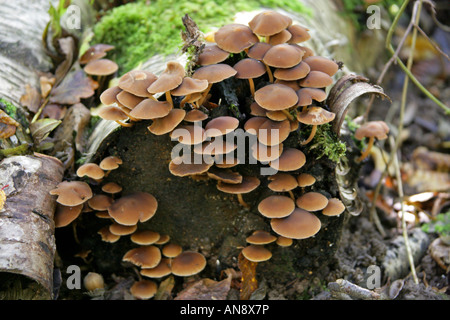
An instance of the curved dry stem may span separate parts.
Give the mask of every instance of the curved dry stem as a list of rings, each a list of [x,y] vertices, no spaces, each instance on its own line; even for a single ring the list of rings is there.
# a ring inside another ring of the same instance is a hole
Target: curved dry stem
[[[317,125],[313,125],[312,131],[311,131],[310,135],[307,140],[304,141],[300,144],[305,145],[312,141],[316,133],[317,129]]]
[[[366,149],[356,161],[359,162],[360,162],[366,158],[370,153],[370,151],[374,143],[375,137],[370,137],[367,148]]]
[[[243,198],[242,194],[237,194],[237,197],[240,204],[244,207],[248,209],[250,208],[250,205],[245,202]]]

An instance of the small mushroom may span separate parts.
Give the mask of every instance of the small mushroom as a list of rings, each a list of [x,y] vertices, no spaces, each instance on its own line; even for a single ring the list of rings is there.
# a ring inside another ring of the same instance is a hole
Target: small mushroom
[[[83,204],[78,205],[74,206],[66,206],[59,203],[57,203],[56,208],[54,215],[55,228],[65,227],[66,226],[73,222],[74,220],[78,218],[81,213],[83,208]]]
[[[252,31],[249,26],[237,23],[232,23],[221,27],[217,31],[214,36],[214,40],[218,47],[227,52],[232,53],[239,53],[247,49],[259,41],[258,37]]]
[[[339,216],[345,209],[345,207],[341,200],[340,200],[336,198],[330,198],[327,205],[322,211],[322,215],[323,214],[327,216]]]
[[[270,84],[258,89],[255,93],[254,98],[258,105],[265,109],[269,111],[283,111],[289,119],[293,119],[292,115],[289,113],[288,109],[294,106],[298,103],[298,97],[296,91],[289,87],[285,85],[281,84]]]
[[[84,203],[88,200],[93,196],[92,191],[90,187],[87,183],[80,181],[63,181],[59,183],[55,189],[50,190],[49,194],[58,196],[56,200],[59,203],[66,206],[77,206]]]
[[[86,176],[95,180],[100,180],[104,178],[105,174],[105,172],[101,169],[99,165],[95,163],[86,163],[82,165],[77,169],[76,173],[78,177],[82,177]]]
[[[245,58],[236,63],[233,67],[237,72],[235,76],[238,79],[247,79],[249,83],[251,95],[254,96],[255,92],[254,78],[257,78],[261,76],[266,73],[266,68],[264,64],[258,60],[250,58]]]
[[[339,69],[339,65],[335,62],[334,61],[324,57],[318,56],[313,56],[302,59],[304,62],[309,65],[311,71],[320,71],[330,76],[334,76],[338,71]]]
[[[250,192],[256,189],[260,185],[260,181],[258,178],[249,176],[243,176],[242,182],[238,184],[225,183],[219,180],[217,184],[217,189],[223,192],[231,194],[236,194],[238,198],[239,203],[246,208],[250,207],[243,199],[242,195]]]
[[[113,170],[117,169],[123,162],[122,161],[119,157],[115,156],[107,156],[109,157],[105,157],[99,164],[99,166],[102,170],[106,171],[105,173],[105,177]]]
[[[103,276],[101,274],[94,272],[90,272],[84,277],[83,282],[84,286],[86,290],[91,291],[99,290],[104,289],[105,285]]]
[[[291,238],[287,238],[282,236],[278,236],[276,242],[276,244],[282,247],[288,247],[292,245],[293,241]]]
[[[283,150],[283,151],[280,157],[275,160],[270,162],[270,167],[276,170],[285,172],[290,171],[294,171],[299,169],[304,166],[306,162],[306,158],[304,153],[300,150],[295,148],[287,148]]]
[[[291,38],[287,42],[291,44],[296,44],[304,42],[310,39],[312,37],[311,36],[308,31],[310,30],[305,27],[301,26],[297,24],[291,24],[287,29],[287,31],[291,34]]]
[[[201,53],[198,56],[198,60],[197,58],[196,64],[202,66],[208,65],[215,64],[222,62],[228,58],[230,54],[229,52],[222,49],[216,44],[212,44],[205,46]]]
[[[115,62],[108,59],[98,59],[90,62],[86,64],[84,68],[83,68],[86,73],[90,75],[101,76],[106,76],[110,75],[114,73],[118,70],[118,66]]]
[[[293,199],[289,197],[280,195],[273,195],[264,199],[260,202],[258,206],[258,210],[264,217],[271,218],[281,218],[285,217],[289,215],[294,211],[295,207],[295,203]]]
[[[389,132],[389,128],[384,121],[369,121],[362,125],[356,130],[355,135],[355,139],[361,140],[364,138],[369,138],[369,141],[365,151],[361,155],[356,161],[359,162],[366,158],[369,154],[372,147],[374,143],[375,139],[382,140],[387,139],[387,135]]]
[[[271,47],[265,54],[263,60],[266,64],[272,67],[279,68],[290,68],[295,66],[299,64],[302,60],[303,56],[303,52],[299,50],[290,44],[284,43],[283,44],[279,44]]]
[[[329,86],[333,83],[333,79],[327,73],[319,71],[310,71],[308,75],[304,78],[300,80],[299,79],[299,84],[301,87],[318,88],[324,88]]]
[[[298,187],[298,183],[296,178],[293,175],[285,173],[278,173],[276,174],[267,178],[271,181],[268,185],[268,188],[276,192],[288,192],[292,199],[294,196],[292,190]]]
[[[116,235],[121,236],[129,235],[133,233],[137,230],[137,225],[126,226],[119,224],[116,221],[109,226],[109,230],[112,234]]]
[[[115,47],[111,45],[105,44],[95,44],[90,47],[83,53],[79,59],[79,63],[82,64],[86,64],[92,61],[100,59],[106,56],[108,51],[113,50]]]
[[[300,144],[305,145],[312,141],[315,135],[317,130],[317,126],[333,121],[335,117],[335,114],[324,109],[320,107],[312,107],[303,112],[297,113],[297,118],[299,122],[309,125],[313,125],[312,130],[308,138]]]
[[[160,262],[156,267],[152,268],[145,268],[141,269],[140,274],[143,276],[151,278],[161,278],[168,275],[172,273],[170,266],[171,260],[167,258],[162,258]]]
[[[297,206],[302,209],[309,211],[316,211],[324,209],[327,205],[328,204],[328,200],[325,196],[320,193],[316,192],[307,192],[298,198],[296,201]]]
[[[122,187],[118,184],[114,182],[109,182],[105,184],[101,188],[103,192],[108,193],[113,195],[121,192],[122,191]]]
[[[182,248],[180,245],[173,243],[167,243],[169,244],[165,244],[162,249],[162,253],[165,257],[170,258],[174,258],[178,256],[178,255],[182,253]]]
[[[151,96],[147,90],[147,89],[151,84],[157,80],[157,77],[151,72],[143,70],[131,70],[119,78],[118,87],[127,92],[139,97],[149,98],[156,99]]]
[[[170,132],[174,130],[183,120],[186,114],[186,111],[181,109],[172,109],[167,116],[160,118],[154,119],[152,125],[149,126],[148,129],[150,132],[156,135],[162,135]]]
[[[117,223],[128,226],[135,225],[139,222],[144,222],[148,220],[153,217],[156,212],[158,205],[158,203],[154,196],[148,193],[144,192],[134,192],[122,197],[114,202],[108,207],[108,211],[110,215]]]
[[[92,209],[98,211],[104,211],[115,201],[110,196],[102,194],[97,194],[87,201],[88,206]]]
[[[172,110],[173,106],[170,102],[166,101],[159,101],[151,99],[144,99],[131,110],[130,114],[133,118],[141,120],[146,120],[153,119],[162,118],[168,115],[171,110]]]
[[[130,127],[133,125],[130,123],[123,122],[128,119],[129,119],[129,116],[120,108],[114,105],[109,105],[111,106],[106,106],[99,108],[98,112],[98,116],[103,119],[106,120],[114,121],[124,127]]]
[[[173,274],[177,276],[181,276],[185,277],[194,275],[200,273],[206,266],[206,261],[205,257],[201,254],[197,252],[189,251],[184,251],[174,258],[173,259],[171,265],[171,270]]]
[[[153,297],[156,293],[158,288],[156,283],[153,281],[143,279],[145,280],[140,280],[133,283],[133,284],[130,288],[130,293],[136,298],[140,300],[147,300]]]
[[[246,242],[256,245],[263,245],[271,243],[277,240],[277,237],[264,230],[255,230],[250,236],[246,238]]]
[[[134,243],[141,245],[150,245],[156,243],[160,238],[161,237],[159,233],[154,231],[148,230],[140,230],[135,232],[131,235],[130,240]]]
[[[174,61],[169,61],[166,66],[166,68],[164,71],[147,89],[148,92],[153,95],[157,93],[165,93],[166,101],[173,107],[173,103],[171,95],[171,91],[177,87],[181,84],[185,75],[185,70],[183,65],[178,62]]]
[[[208,81],[206,80],[194,79],[190,77],[185,77],[180,85],[176,88],[171,91],[172,96],[185,96],[180,103],[180,108],[184,107],[185,103],[189,102],[192,96],[197,93],[200,93],[206,90],[208,86]],[[199,101],[195,99],[194,105]],[[196,105],[197,109],[200,106]]]
[[[98,232],[98,233],[101,237],[102,241],[110,243],[114,243],[118,241],[120,238],[120,236],[118,235],[112,234],[109,229],[109,226],[103,226]]]
[[[158,247],[151,245],[143,246],[131,249],[124,254],[122,261],[131,263],[137,266],[144,268],[152,268],[158,265],[162,258],[160,249]]]
[[[242,255],[248,260],[254,262],[258,263],[259,262],[263,262],[269,260],[272,256],[272,254],[268,249],[261,245],[257,245],[251,244],[250,245],[246,247],[241,250]]]
[[[299,80],[305,77],[309,74],[310,70],[310,69],[309,65],[302,61],[298,64],[292,67],[288,68],[277,68],[274,72],[274,77],[278,79],[279,80],[290,81],[294,81]]]
[[[252,31],[256,34],[260,36],[266,37],[266,42],[270,42],[270,36],[274,35],[288,28],[292,24],[292,20],[291,18],[276,11],[272,10],[268,10],[257,14],[250,20],[248,24]]]
[[[303,107],[302,112],[306,112],[308,106],[310,106],[313,102],[313,100],[319,102],[323,102],[327,97],[325,90],[318,88],[302,88],[296,91],[296,92],[298,96],[298,101],[297,106],[302,107]]]
[[[263,60],[264,56],[266,53],[272,46],[271,44],[263,42],[258,42],[248,49],[248,50],[247,54],[249,58],[252,58],[260,61],[265,65],[266,71],[269,77],[269,82],[272,83],[274,82],[273,74],[271,70],[269,65],[266,64]]]
[[[316,181],[315,177],[307,173],[302,173],[297,176],[297,178],[298,186],[303,188],[313,185]]]
[[[271,219],[270,223],[273,231],[279,235],[287,238],[294,239],[305,239],[313,236],[319,231],[321,227],[321,223],[319,219],[313,214],[307,211],[300,208],[296,208],[293,213],[288,216],[283,218],[279,218]]]

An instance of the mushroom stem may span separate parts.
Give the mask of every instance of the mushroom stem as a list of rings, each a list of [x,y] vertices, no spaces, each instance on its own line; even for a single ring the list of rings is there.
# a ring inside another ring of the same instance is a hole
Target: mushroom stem
[[[317,125],[313,125],[313,127],[309,137],[307,138],[309,139],[307,139],[300,144],[305,145],[309,143],[314,137],[317,130]]]
[[[117,123],[124,127],[131,127],[134,125],[131,123],[127,123],[117,120],[116,121]]]
[[[269,82],[272,83],[274,82],[274,79],[273,74],[270,68],[270,66],[264,63],[266,68],[266,70],[268,74],[269,78]]]
[[[293,190],[289,190],[288,192],[291,198],[291,199],[295,201],[295,197],[292,191]]]
[[[357,162],[360,162],[366,158],[369,154],[372,147],[374,143],[375,137],[370,137],[369,140],[368,145],[366,149],[357,160]]]
[[[170,103],[173,108],[173,102],[172,97],[170,91],[166,91],[165,94],[166,97],[166,101]]]
[[[212,86],[212,83],[209,83],[207,89],[202,93],[202,97],[198,100],[198,105],[201,106],[205,101],[207,97]]]
[[[253,79],[251,78],[248,79],[249,84],[252,97],[254,97],[255,92],[255,88]]]
[[[182,109],[187,101],[190,99],[191,95],[189,94],[188,94],[181,100],[180,104],[180,108]]]
[[[239,203],[243,206],[248,209],[250,208],[250,204],[249,206],[243,199],[242,194],[237,194],[237,196]]]
[[[294,121],[295,120],[293,116],[292,116],[288,110],[284,109],[282,110],[281,110],[287,117],[290,121]]]

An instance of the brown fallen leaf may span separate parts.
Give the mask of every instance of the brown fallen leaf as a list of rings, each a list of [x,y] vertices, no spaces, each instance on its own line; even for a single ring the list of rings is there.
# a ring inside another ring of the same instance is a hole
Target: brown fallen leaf
[[[36,113],[38,110],[41,104],[41,95],[39,91],[35,88],[31,86],[28,84],[26,84],[25,89],[25,93],[22,95],[20,99],[20,103],[30,111],[34,113]]]
[[[50,97],[50,102],[52,103],[72,105],[75,104],[80,103],[81,99],[90,98],[95,92],[95,83],[81,70],[69,73],[57,87],[52,90]]]
[[[51,90],[54,84],[55,84],[56,78],[55,78],[51,76],[47,77],[48,76],[41,76],[40,79],[40,83],[41,97],[45,99],[47,97]]]
[[[243,300],[249,300],[252,294],[258,287],[258,282],[256,278],[256,271],[257,263],[248,260],[240,253],[238,257],[238,265],[240,270],[242,274],[241,282],[240,299]]]
[[[215,281],[211,279],[207,278],[202,279],[191,284],[187,288],[183,290],[176,296],[174,300],[225,300],[229,292],[231,283],[232,277],[228,276],[226,279],[219,281]]]
[[[16,129],[19,125],[19,123],[17,122],[7,114],[7,113],[0,109],[0,138],[5,139],[10,137],[15,134],[16,130]]]

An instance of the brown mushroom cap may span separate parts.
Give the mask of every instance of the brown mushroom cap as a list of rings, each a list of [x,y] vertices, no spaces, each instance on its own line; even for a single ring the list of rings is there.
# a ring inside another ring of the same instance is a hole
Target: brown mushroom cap
[[[86,176],[97,180],[101,179],[104,177],[105,173],[99,166],[98,164],[94,163],[87,163],[82,165],[77,169],[76,173],[78,177],[82,177]]]
[[[85,64],[91,61],[100,59],[106,56],[107,52],[115,48],[114,46],[106,44],[95,44],[90,47],[83,53],[79,59],[79,63],[81,64]]]
[[[294,171],[299,169],[305,165],[306,161],[306,157],[302,151],[295,148],[287,148],[283,150],[283,151],[280,157],[274,161],[270,162],[270,167],[280,171]]]
[[[136,298],[142,300],[147,300],[153,297],[156,293],[158,288],[156,283],[152,281],[148,280],[141,280],[133,283],[133,284],[130,288],[130,293]]]
[[[322,215],[323,214],[327,216],[337,216],[344,212],[345,208],[345,207],[341,200],[340,200],[336,198],[330,198],[327,205],[322,211]]]
[[[369,121],[362,125],[356,130],[355,134],[355,138],[359,140],[361,140],[365,137],[374,137],[380,140],[386,139],[389,132],[389,128],[384,121]]]
[[[284,29],[282,31],[271,36],[270,37],[268,43],[272,45],[282,44],[283,43],[287,43],[292,37],[292,35],[288,30]]]
[[[114,73],[118,70],[118,66],[115,62],[108,59],[97,59],[99,60],[94,60],[86,64],[84,68],[83,68],[86,73],[91,75],[100,76],[105,76],[110,75]]]
[[[311,36],[308,31],[310,30],[308,28],[295,24],[288,26],[287,30],[291,35],[291,37],[288,42],[289,43],[299,43],[304,42],[310,39],[312,37]]]
[[[134,243],[141,245],[150,245],[156,243],[160,238],[160,233],[149,230],[140,230],[135,232],[131,235],[130,240]]]
[[[303,87],[318,88],[324,88],[329,86],[333,83],[333,79],[327,74],[323,72],[319,71],[310,71],[308,75],[304,78],[300,80],[299,81],[299,85]]]
[[[311,71],[320,71],[325,73],[331,76],[335,75],[338,71],[339,70],[339,66],[337,63],[330,59],[320,56],[309,56],[311,57],[304,58],[303,61],[310,66]]]
[[[280,80],[289,81],[293,81],[301,79],[305,77],[309,74],[310,70],[310,69],[309,65],[305,63],[303,61],[298,64],[292,67],[288,68],[277,68],[274,72],[274,77]]]
[[[327,205],[328,204],[328,200],[325,196],[320,193],[316,192],[308,192],[297,198],[296,203],[299,208],[309,211],[316,211],[324,209]]]
[[[122,191],[122,187],[116,183],[114,182],[108,182],[102,186],[102,191],[106,193],[113,194],[114,194],[118,193]]]
[[[170,236],[166,234],[162,234],[164,235],[161,235],[159,239],[155,242],[155,244],[160,245],[164,244],[170,241]]]
[[[205,135],[208,137],[215,137],[225,135],[229,133],[234,131],[239,125],[239,120],[236,118],[228,116],[221,116],[214,118],[207,123],[205,127]]]
[[[185,67],[178,62],[174,61],[170,61],[166,64],[166,68],[164,71],[146,90],[151,94],[167,92],[174,89],[179,86],[182,82],[185,75]]]
[[[259,41],[258,37],[253,33],[249,26],[241,24],[236,23],[232,23],[221,27],[217,31],[214,36],[214,40],[218,47],[227,52],[232,53],[239,53],[250,47]]]
[[[107,157],[106,157],[100,162],[99,167],[104,170],[112,170],[116,169],[123,163],[121,159],[119,157],[115,156],[109,156]]]
[[[156,267],[152,268],[141,269],[140,274],[147,277],[152,278],[161,278],[170,274],[171,274],[170,261],[171,260],[167,258],[163,258],[160,262]]]
[[[229,183],[236,184],[241,183],[243,178],[242,175],[237,172],[232,171],[228,169],[223,169],[212,167],[211,167],[207,173],[208,177],[209,177],[216,180],[226,182],[224,183]]]
[[[234,76],[238,72],[234,68],[226,64],[220,63],[211,65],[203,66],[197,69],[192,76],[193,79],[207,80],[209,84],[220,82],[226,79]]]
[[[276,244],[282,247],[288,247],[292,245],[293,241],[291,238],[287,238],[282,236],[278,236],[276,242]]]
[[[202,254],[195,252],[190,251],[186,251],[181,253],[176,257],[172,260],[171,267],[172,273],[177,276],[190,276],[198,273],[202,271],[206,266],[206,259]]]
[[[268,180],[272,181],[268,184],[269,189],[276,192],[284,192],[292,190],[298,187],[298,183],[296,178],[293,175],[285,173],[278,173],[276,174],[268,177]]]
[[[114,201],[114,199],[107,195],[101,194],[97,194],[87,201],[88,206],[94,210],[101,211],[105,211]]]
[[[187,112],[184,118],[184,121],[191,122],[203,121],[207,119],[208,119],[208,115],[201,111],[197,109],[194,109]]]
[[[334,120],[335,116],[335,114],[324,109],[320,107],[310,107],[306,112],[302,112],[297,114],[297,120],[302,123],[310,125],[319,125],[323,124],[328,123]]]
[[[282,111],[267,111],[266,114],[266,116],[270,119],[274,121],[283,121],[288,119],[287,115]]]
[[[262,245],[254,245],[252,244],[241,250],[243,256],[248,260],[254,262],[261,262],[269,260],[272,256],[272,253]]]
[[[264,64],[260,61],[252,58],[244,58],[235,64],[233,67],[237,72],[235,76],[235,77],[239,79],[243,79],[256,78],[261,76],[266,73],[266,68]]]
[[[294,211],[295,207],[295,203],[290,197],[279,195],[273,195],[266,198],[259,203],[258,207],[258,211],[264,216],[270,218],[280,218],[285,217],[289,215]]]
[[[267,121],[267,117],[266,119],[265,114],[264,112],[264,116],[256,116],[249,119],[245,122],[244,126],[244,130],[250,134],[255,135],[259,134],[258,133],[259,128],[263,123]],[[265,109],[260,108],[263,110]]]
[[[102,275],[94,272],[90,272],[84,277],[83,281],[84,287],[89,291],[93,291],[99,289],[103,289],[104,287],[104,280]]]
[[[197,65],[203,66],[207,65],[216,64],[222,62],[228,58],[230,54],[229,52],[222,49],[216,44],[206,45],[205,47],[199,55],[197,61],[196,60]]]
[[[118,85],[121,89],[130,93],[136,96],[143,97],[148,97],[150,93],[146,90],[151,84],[157,80],[157,77],[151,72],[143,70],[131,70],[120,77]]]
[[[257,131],[258,141],[262,144],[269,146],[274,146],[280,144],[288,138],[291,131],[290,126],[289,120],[278,121],[274,121],[270,119],[268,119],[260,125]]]
[[[194,79],[190,77],[185,77],[182,82],[178,87],[171,91],[172,96],[185,96],[194,93],[201,92],[207,89],[208,85],[208,80]]]
[[[292,23],[292,19],[282,14],[275,11],[269,10],[260,13],[254,16],[248,24],[251,29],[256,34],[262,36],[271,36],[280,32],[284,29],[288,28]]]
[[[63,181],[58,184],[56,188],[51,190],[49,193],[52,195],[56,195],[59,197],[55,200],[59,203],[66,206],[77,206],[84,203],[88,200],[93,196],[92,191],[90,187],[87,183],[80,181]]]
[[[321,223],[319,219],[313,214],[300,208],[296,208],[293,213],[288,216],[284,218],[276,218],[271,220],[271,226],[273,231],[282,236],[287,238],[296,239],[303,239],[308,238],[314,235],[319,231],[321,227]]]
[[[196,145],[205,141],[207,137],[205,133],[205,129],[198,125],[195,124],[191,125],[183,125],[178,127],[178,128],[171,132],[170,136],[173,141],[176,140],[182,144],[187,145]]]
[[[279,44],[271,47],[265,54],[263,59],[264,63],[270,66],[277,68],[290,68],[295,66],[299,64],[302,60],[304,53],[296,48],[292,44],[282,43],[284,44]]]
[[[270,84],[258,89],[255,93],[255,101],[263,108],[267,110],[272,111],[283,110],[291,107],[297,104],[298,100],[297,93],[291,88],[282,84]]]
[[[251,146],[251,156],[255,159],[261,162],[267,162],[274,161],[280,157],[283,151],[283,144],[281,143],[278,145],[268,146],[261,143],[256,143]]]
[[[114,202],[111,206],[108,207],[108,211],[110,215],[114,220],[120,224],[128,226],[135,225],[139,222],[144,222],[148,220],[153,217],[156,212],[158,205],[157,201],[154,196],[148,193],[144,192],[135,192],[122,197]]]
[[[241,183],[237,184],[233,184],[227,183],[220,181],[217,184],[217,189],[223,192],[233,194],[243,194],[248,193],[254,190],[260,185],[260,181],[258,178],[249,176],[243,176],[242,181]]]
[[[129,262],[137,266],[144,268],[153,268],[157,266],[161,260],[162,256],[161,257],[161,252],[159,248],[152,245],[148,245],[140,247],[131,249],[124,254],[122,261]]]
[[[162,118],[158,118],[154,119],[152,125],[149,126],[148,129],[150,132],[156,135],[162,135],[170,132],[174,130],[183,120],[186,114],[186,111],[181,109],[172,109],[167,116]]]
[[[117,96],[122,90],[121,88],[117,86],[113,86],[113,87],[108,88],[104,91],[101,93],[100,98],[99,96],[101,102],[106,105],[111,105],[117,102]]]
[[[112,234],[121,236],[128,235],[129,235],[135,232],[137,228],[137,225],[130,226],[126,226],[119,224],[116,222],[115,222],[109,226],[109,229]]]
[[[312,104],[314,100],[320,102],[324,101],[327,97],[325,90],[318,88],[302,88],[296,91],[299,99],[297,105],[300,106],[308,106]]]
[[[196,159],[192,155],[188,155],[184,154],[183,156],[175,157],[169,164],[169,171],[174,175],[180,177],[190,176],[191,175],[202,174],[208,171],[213,164],[214,163],[206,163],[201,156],[201,160],[197,163]]]
[[[111,106],[107,106],[101,107],[98,111],[98,116],[105,120],[117,121],[124,120],[128,119],[128,118],[127,114],[118,107],[113,105],[109,105]]]
[[[116,99],[119,105],[122,106],[126,107],[128,109],[132,109],[138,104],[146,98],[142,97],[139,97],[125,91],[121,91],[121,92],[117,94]]]
[[[140,119],[145,119],[145,120],[161,118],[167,116],[172,109],[172,105],[167,101],[158,101],[148,98],[150,99],[144,99],[131,110],[130,114],[133,118]]]
[[[106,242],[113,243],[117,242],[120,238],[120,237],[121,236],[112,234],[109,229],[109,226],[103,226],[98,232],[100,235],[102,239],[102,241]]]
[[[309,174],[305,173],[300,173],[297,178],[298,186],[303,187],[305,187],[313,185],[316,181],[315,177]]]
[[[271,44],[264,42],[258,42],[248,49],[248,53],[247,54],[249,58],[251,58],[262,61],[266,53],[272,46]]]
[[[182,247],[180,245],[173,243],[168,243],[167,245],[166,243],[162,249],[162,253],[165,257],[170,258],[174,258],[179,255],[182,251]]]
[[[260,245],[268,244],[273,242],[276,241],[277,237],[264,230],[255,230],[250,236],[246,238],[246,241],[251,244]]]
[[[83,204],[82,204],[75,206],[66,206],[59,203],[57,203],[56,208],[54,215],[55,228],[65,227],[78,218],[78,217],[82,211],[83,207]]]

